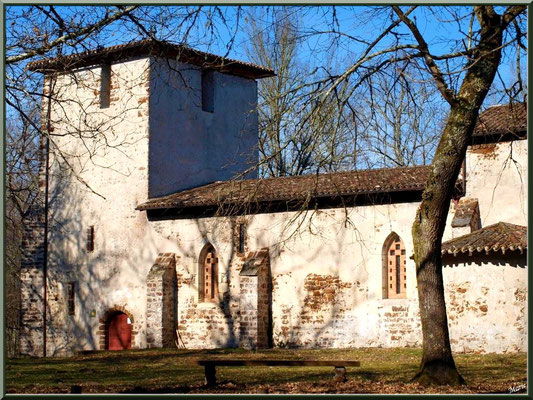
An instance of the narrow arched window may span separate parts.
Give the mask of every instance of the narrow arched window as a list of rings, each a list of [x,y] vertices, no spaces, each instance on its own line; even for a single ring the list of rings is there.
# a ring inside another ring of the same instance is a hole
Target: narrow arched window
[[[383,298],[406,298],[406,252],[404,244],[400,237],[396,233],[392,233],[387,239],[384,244],[383,249]]]
[[[199,300],[202,302],[218,302],[218,255],[212,244],[207,244],[202,251],[200,255],[199,266],[200,270],[199,291]]]

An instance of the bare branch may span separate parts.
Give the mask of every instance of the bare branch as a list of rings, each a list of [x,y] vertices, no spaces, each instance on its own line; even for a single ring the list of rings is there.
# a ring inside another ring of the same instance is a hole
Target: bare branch
[[[512,22],[521,14],[527,9],[527,6],[523,5],[516,5],[514,6],[509,6],[506,10],[502,17],[502,28],[504,29]]]
[[[12,64],[33,57],[37,55],[41,55],[66,42],[69,40],[89,35],[111,23],[121,18],[128,13],[139,7],[140,6],[129,6],[129,7],[121,9],[115,13],[102,19],[96,23],[70,33],[64,35],[47,44],[40,47],[14,56],[8,57],[4,60],[6,65]]]
[[[418,29],[412,20],[408,18],[406,14],[404,14],[398,6],[392,6],[393,9],[399,17],[411,31],[419,45],[419,48],[430,71],[435,80],[437,86],[446,101],[451,105],[455,104],[457,102],[455,93],[449,89],[439,68],[435,62],[429,51],[427,43]]]

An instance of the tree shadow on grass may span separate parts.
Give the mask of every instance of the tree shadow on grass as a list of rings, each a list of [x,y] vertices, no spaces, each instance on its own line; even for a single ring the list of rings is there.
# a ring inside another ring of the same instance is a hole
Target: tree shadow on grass
[[[173,353],[169,352],[160,352],[153,354],[146,354],[143,352],[139,352],[128,350],[122,351],[105,351],[95,352],[94,357],[90,357],[94,355],[93,354],[77,356],[72,360],[87,362],[124,363],[140,360],[163,360],[169,358],[186,358],[192,356],[200,356],[205,352],[201,350],[193,350],[185,352],[177,352]]]
[[[162,387],[154,388],[148,388],[140,386],[136,386],[131,389],[126,390],[119,392],[122,394],[161,394],[180,393],[184,394],[186,393],[190,393],[193,388],[189,386]]]

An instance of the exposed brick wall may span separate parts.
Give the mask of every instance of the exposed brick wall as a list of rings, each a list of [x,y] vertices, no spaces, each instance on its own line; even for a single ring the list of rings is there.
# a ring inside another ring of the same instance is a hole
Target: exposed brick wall
[[[215,348],[234,347],[238,346],[238,323],[239,319],[238,306],[238,299],[232,299],[228,292],[224,292],[219,303],[197,303],[194,296],[189,296],[185,301],[184,296],[180,295],[179,299],[178,307],[180,311],[180,318],[178,322],[179,343],[186,348]]]
[[[269,347],[269,343],[271,320],[271,292],[269,265],[269,256],[268,249],[263,249],[255,253],[250,254],[246,263],[240,274],[240,290],[239,294],[240,304],[240,333],[239,337],[241,346],[247,348],[265,348]]]
[[[22,242],[21,273],[21,317],[20,348],[21,354],[26,354],[36,356],[43,356],[43,311],[44,277],[43,271],[44,261],[44,213],[42,208],[38,206],[34,206],[28,213],[24,220],[24,230]]]
[[[21,354],[36,356],[43,356],[44,352],[43,345],[43,325],[44,263],[44,211],[37,205],[25,217],[20,276],[21,280],[21,315],[20,348]],[[67,309],[66,282],[73,279],[66,273],[56,268],[52,265],[48,265],[46,322],[47,356],[57,356],[71,354],[76,345],[76,338],[69,333],[69,328],[74,317],[69,315]]]
[[[218,303],[204,302],[198,301],[199,293],[198,285],[199,279],[198,274],[187,273],[182,265],[178,265],[177,277],[178,299],[178,343],[180,347],[191,348],[208,348],[237,347],[239,331],[239,297],[235,294],[238,289],[239,272],[244,262],[244,257],[235,256],[229,269],[229,273],[222,271],[222,263],[219,259],[219,299]]]
[[[240,280],[240,333],[239,338],[241,346],[247,348],[256,348],[258,344],[258,324],[259,320],[258,303],[258,276],[243,276]]]
[[[422,345],[421,324],[417,299],[404,299],[400,300],[386,300],[379,303],[377,311],[380,323],[379,328],[381,345],[385,347],[414,347]]]
[[[253,336],[250,342],[247,338],[247,343],[251,343],[250,347],[268,347],[271,343],[271,319],[270,315],[271,291],[268,256],[268,250],[244,253],[239,255],[234,254],[228,272],[219,270],[219,303],[197,302],[197,276],[193,274],[188,274],[178,270],[178,312],[179,316],[178,327],[178,341],[181,346],[188,348],[206,348],[237,347],[242,343],[241,338]],[[254,279],[240,276],[240,272],[247,261],[252,258],[258,258],[263,260],[264,273]],[[246,308],[247,317],[242,314],[245,300],[253,309]],[[246,290],[246,297],[241,296],[241,290]],[[243,321],[247,324],[241,328]]]
[[[175,304],[176,276],[175,270],[176,260],[174,253],[161,253],[157,258],[147,277],[147,296],[146,317],[147,347],[170,347],[174,346],[175,336],[175,313],[176,315]]]
[[[302,282],[303,293],[299,296],[303,299],[299,304],[283,304],[279,294],[287,290],[286,284],[294,285],[294,290],[298,291],[299,282],[294,281],[292,276],[283,277],[278,276],[273,281],[273,298],[282,302],[275,305],[273,316],[274,330],[273,334],[274,346],[294,348],[301,347],[305,348],[320,347],[355,347],[354,337],[359,330],[357,326],[360,322],[354,311],[353,300],[367,299],[367,289],[359,281],[353,282],[342,281],[337,275],[308,274]]]
[[[486,144],[480,144],[469,146],[468,151],[474,154],[478,154],[487,159],[495,159],[497,156],[498,143],[488,143]]]
[[[304,288],[306,292],[304,300],[304,309],[309,312],[319,311],[322,307],[327,307],[332,304],[336,303],[338,293],[341,291],[352,287],[352,283],[348,282],[342,282],[337,276],[326,275],[308,274],[304,282]]]
[[[420,324],[418,313],[418,304],[416,299],[381,299],[381,287],[370,290],[368,281],[346,281],[335,275],[307,274],[301,282],[290,273],[285,276],[277,276],[274,280],[274,346],[294,348],[329,348],[415,346],[421,344]],[[282,293],[287,293],[288,287],[298,294],[298,302],[287,302]],[[381,281],[379,277],[373,281],[376,283]]]

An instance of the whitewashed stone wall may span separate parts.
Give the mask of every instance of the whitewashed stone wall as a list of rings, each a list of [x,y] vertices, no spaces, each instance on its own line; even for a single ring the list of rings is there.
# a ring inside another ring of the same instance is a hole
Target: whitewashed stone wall
[[[526,255],[518,252],[506,252],[506,254],[492,253],[489,258],[485,255],[444,256],[444,280],[452,349],[457,352],[474,353],[501,353],[527,351],[527,272]]]
[[[134,209],[146,200],[149,192],[150,152],[156,150],[148,143],[153,131],[150,108],[155,101],[154,93],[150,93],[150,59],[144,58],[113,65],[111,107],[102,111],[98,105],[99,67],[76,72],[75,79],[67,75],[58,77],[58,86],[65,101],[53,108],[52,123],[56,136],[52,145],[62,149],[75,173],[66,173],[62,156],[52,156],[50,259],[50,279],[57,283],[50,286],[49,298],[53,300],[49,330],[49,355],[57,355],[64,351],[102,349],[102,320],[109,310],[126,310],[134,321],[133,347],[147,347],[147,276],[159,253],[173,253],[177,257],[177,343],[188,348],[238,347],[240,328],[240,271],[247,256],[236,253],[234,221],[231,217],[148,221],[145,213]],[[414,261],[408,258],[406,299],[382,299],[382,251],[384,240],[395,231],[404,242],[408,257],[412,254],[411,227],[418,203],[404,203],[392,205],[371,205],[354,208],[312,211],[298,216],[294,213],[270,213],[247,216],[246,253],[268,248],[272,283],[272,339],[275,347],[304,347],[419,346],[421,342]],[[452,344],[455,351],[489,351],[500,352],[524,350],[528,327],[522,323],[526,310],[526,268],[504,265],[482,267],[467,265],[444,269]],[[522,166],[526,165],[524,141],[495,145],[494,159],[469,151],[467,196],[479,198],[482,226],[501,220],[525,225],[526,199],[524,185],[509,175],[514,173],[511,166],[500,175],[501,164],[512,147]],[[206,243],[213,245],[219,256],[219,303],[198,302],[199,256]],[[66,315],[65,282],[78,281],[75,316]],[[86,228],[95,226],[95,250],[85,251]],[[162,128],[162,145],[172,139],[172,130]],[[90,125],[83,139],[70,134]],[[517,196],[521,199],[518,212],[509,206]],[[172,111],[168,107],[157,117],[160,122]],[[491,279],[499,275],[498,291]],[[451,231],[447,229],[443,240],[451,239]],[[179,126],[193,126],[194,118]],[[184,168],[185,174],[193,173],[195,168]],[[227,85],[234,87],[236,83],[230,78]],[[166,191],[162,181],[157,190]],[[245,105],[248,94],[239,99]],[[455,211],[451,207],[448,222]],[[240,121],[247,127],[249,119]],[[255,91],[255,82],[248,88]],[[487,338],[492,331],[494,339]]]
[[[50,282],[48,293],[50,317],[47,324],[48,356],[75,350],[100,348],[100,318],[111,308],[120,305],[137,312],[136,320],[144,321],[145,279],[149,268],[140,275],[134,261],[144,249],[139,245],[146,222],[134,209],[137,202],[146,200],[147,186],[148,98],[146,71],[149,64],[147,59],[133,60],[112,66],[111,87],[111,106],[101,110],[99,102],[100,66],[56,76],[53,93],[57,101],[53,103],[51,115],[50,169],[48,274]],[[66,282],[77,281],[75,297],[76,310],[73,316],[67,314],[66,297]],[[86,251],[87,229],[94,225],[95,247],[93,252]],[[132,298],[138,299],[140,311],[132,303]],[[135,335],[133,347],[142,344],[136,342],[141,335]]]
[[[221,73],[213,71],[214,99],[214,112],[202,111],[201,84],[201,71],[200,67],[169,60],[156,59],[152,62],[150,74],[150,131],[149,154],[149,197],[160,196],[221,180],[228,180],[256,165],[258,160],[257,137],[257,84],[255,80]],[[250,178],[256,178],[255,168],[243,176]]]
[[[528,177],[527,146],[528,140],[516,140],[516,141],[470,146],[466,157],[467,179],[467,191],[466,196],[478,198],[482,226],[487,226],[502,221],[520,225],[527,226],[527,197]]]

